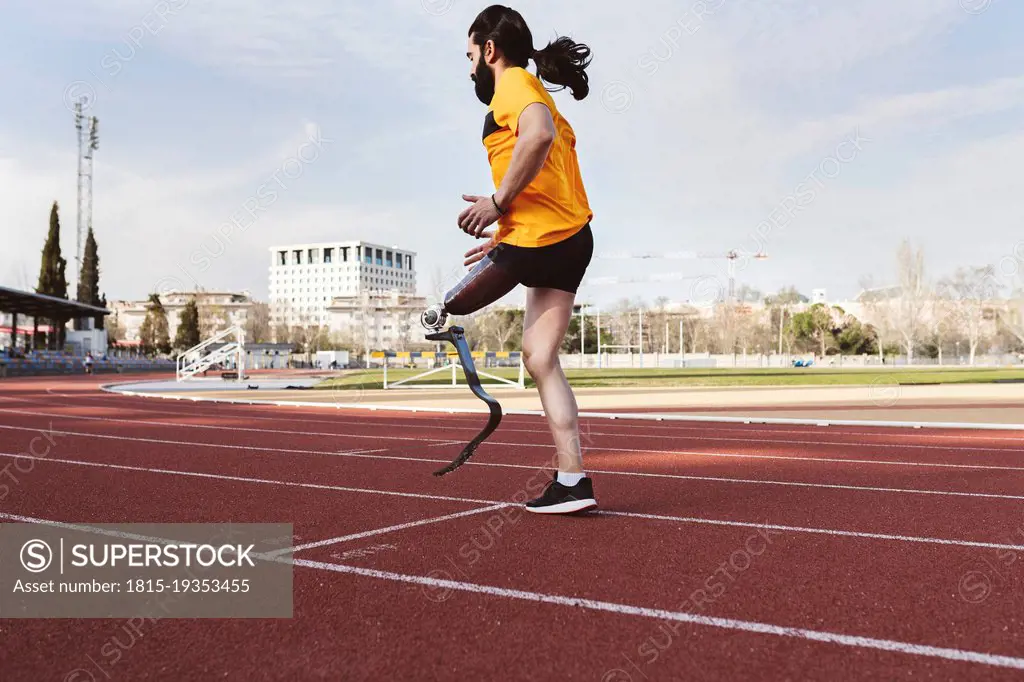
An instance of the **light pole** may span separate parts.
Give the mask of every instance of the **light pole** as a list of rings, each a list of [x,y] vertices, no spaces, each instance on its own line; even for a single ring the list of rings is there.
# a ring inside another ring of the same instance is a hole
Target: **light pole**
[[[580,364],[580,368],[584,369],[585,353],[585,306],[581,306],[580,311],[580,337],[581,345]]]

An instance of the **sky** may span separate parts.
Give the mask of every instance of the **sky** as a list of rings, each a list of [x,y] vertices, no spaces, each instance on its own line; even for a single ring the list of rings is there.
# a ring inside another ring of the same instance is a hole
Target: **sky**
[[[601,305],[625,298],[699,300],[724,288],[726,252],[766,252],[767,260],[740,259],[736,281],[767,293],[792,285],[804,292],[826,288],[830,301],[854,297],[868,277],[876,285],[895,281],[896,249],[905,238],[924,251],[928,276],[937,280],[959,267],[993,265],[1010,285],[1024,268],[1024,188],[1017,163],[1024,153],[1024,4],[1007,0],[682,0],[643,0],[635,6],[606,0],[526,1],[515,5],[531,26],[536,48],[563,34],[592,47],[591,96],[577,103],[566,91],[553,96],[576,132],[582,173],[594,213],[596,256],[580,299]],[[467,29],[484,4],[456,0],[47,0],[6,0],[0,34],[0,153],[0,285],[34,288],[52,201],[61,205],[62,244],[73,286],[76,212],[76,140],[71,104],[82,95],[99,121],[100,145],[95,157],[93,222],[101,259],[101,289],[111,301],[174,289],[245,290],[267,299],[270,245],[363,239],[417,252],[419,293],[434,298],[463,274],[462,253],[476,243],[455,225],[465,195],[494,192],[480,135],[485,109],[475,97],[465,54]],[[715,255],[705,259],[624,260],[601,256],[680,253]]]

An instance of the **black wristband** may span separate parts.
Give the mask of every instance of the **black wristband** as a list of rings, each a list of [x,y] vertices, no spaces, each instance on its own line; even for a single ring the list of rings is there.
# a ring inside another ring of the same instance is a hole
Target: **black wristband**
[[[498,213],[502,216],[506,214],[508,210],[503,210],[498,204],[495,198],[494,194],[490,197],[492,198],[492,202],[496,209]]]

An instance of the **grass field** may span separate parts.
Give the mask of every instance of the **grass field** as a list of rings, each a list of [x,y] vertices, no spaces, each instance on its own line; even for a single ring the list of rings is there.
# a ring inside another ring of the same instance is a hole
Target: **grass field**
[[[1012,380],[1024,381],[1024,369],[935,367],[916,369],[791,369],[640,369],[634,368],[612,369],[567,369],[566,374],[574,387],[610,387],[747,386],[857,385],[879,383],[922,384],[987,383]],[[384,375],[380,369],[347,371],[341,376],[321,383],[315,388],[336,390],[382,388]],[[389,383],[416,375],[423,370],[388,369]],[[443,372],[416,383],[426,385],[451,383],[451,373]],[[484,369],[490,374],[514,380],[519,376],[516,368]],[[533,383],[527,375],[527,386]],[[458,380],[464,382],[461,371]]]

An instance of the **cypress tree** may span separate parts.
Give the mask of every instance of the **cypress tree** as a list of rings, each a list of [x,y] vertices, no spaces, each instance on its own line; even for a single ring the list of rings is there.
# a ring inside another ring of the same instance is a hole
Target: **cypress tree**
[[[195,298],[191,298],[187,303],[179,315],[179,320],[174,343],[175,347],[180,350],[186,350],[200,344],[199,313],[198,308]]]
[[[147,345],[147,339],[143,339],[143,344],[160,353],[165,354],[171,352],[171,346],[166,311],[162,305],[158,294],[154,293],[149,296],[149,304],[147,308],[147,314],[143,324],[143,328],[148,327],[151,337]],[[140,336],[142,331],[140,328]]]
[[[61,253],[60,239],[59,206],[55,200],[51,209],[48,235],[43,248],[39,278],[35,293],[67,299],[66,262]],[[65,332],[64,327],[59,320],[51,319],[47,321],[52,328],[56,327],[58,348],[63,348]]]
[[[95,329],[101,330],[105,328],[105,315],[97,315],[95,319]],[[107,300],[104,293],[100,298],[98,305],[102,308],[107,309]]]
[[[88,231],[78,285],[77,301],[86,305],[99,306],[101,302],[99,291],[99,279],[100,271],[99,267],[98,248],[91,226]],[[97,328],[102,328],[101,316],[97,321]],[[82,327],[76,321],[76,328]]]
[[[67,283],[65,275],[66,261],[61,254],[59,212],[58,203],[54,202],[51,209],[49,229],[46,241],[43,248],[40,272],[36,293],[67,299]]]
[[[155,340],[154,331],[153,316],[151,311],[148,311],[140,327],[139,333],[140,343],[140,349],[142,353],[148,356],[154,353],[156,344]]]

